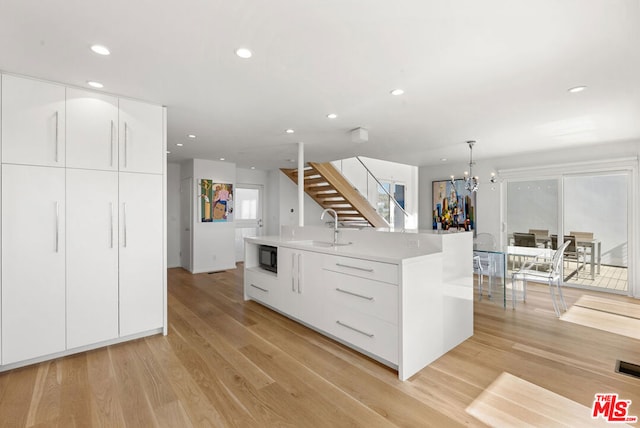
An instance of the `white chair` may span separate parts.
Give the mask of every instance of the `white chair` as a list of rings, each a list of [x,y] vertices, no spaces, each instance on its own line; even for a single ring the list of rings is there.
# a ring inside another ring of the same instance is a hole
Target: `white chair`
[[[495,274],[495,267],[490,256],[486,251],[496,250],[496,242],[494,236],[488,233],[478,233],[474,240],[474,249],[479,250],[486,250],[484,251],[474,252],[473,262],[474,264],[474,271],[478,276],[478,282],[479,300],[482,300],[483,286],[483,278],[486,270],[489,276],[488,293],[488,297],[491,298],[492,294],[493,278]]]
[[[512,302],[514,310],[516,303],[516,284],[518,279],[522,280],[522,289],[523,301],[526,301],[526,290],[527,280],[537,281],[539,282],[546,281],[549,286],[552,302],[556,315],[560,317],[560,311],[556,296],[554,289],[554,284],[560,298],[560,302],[564,311],[566,311],[567,307],[563,297],[561,286],[562,285],[561,268],[563,258],[566,248],[570,245],[571,241],[565,241],[555,252],[552,258],[549,270],[545,271],[533,269],[543,263],[548,266],[548,259],[542,259],[538,257],[526,263],[517,271],[512,274]]]

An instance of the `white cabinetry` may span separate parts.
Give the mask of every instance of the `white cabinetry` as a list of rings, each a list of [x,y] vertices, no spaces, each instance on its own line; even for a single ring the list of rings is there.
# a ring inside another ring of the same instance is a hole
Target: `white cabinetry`
[[[2,169],[2,364],[7,364],[65,350],[65,170],[60,168],[26,166],[4,164]]]
[[[112,96],[76,89],[68,88],[66,102],[66,167],[108,170],[118,170],[118,99]]]
[[[273,307],[278,291],[281,288],[276,274],[256,267],[245,269],[244,276],[244,283],[245,295],[251,299],[256,300]]]
[[[25,164],[47,166],[65,166],[65,86],[35,80],[3,75],[2,80],[2,162],[7,163]]]
[[[119,279],[120,287],[120,337],[163,327],[163,209],[162,176],[149,174],[119,173],[120,221]]]
[[[117,172],[68,169],[67,174],[67,300],[67,348],[74,348],[116,338],[118,337],[118,176]]]
[[[322,263],[322,255],[318,253],[291,249],[281,246],[278,250],[278,275],[281,287],[276,291],[273,303],[276,308],[306,323],[315,324],[320,320],[322,310],[317,298],[319,293],[318,284]]]
[[[150,173],[161,174],[163,170],[164,155],[162,126],[163,120],[163,112],[162,107],[125,99],[120,99],[119,142],[120,148],[119,153],[120,171]]]
[[[2,75],[1,112],[1,198],[0,371],[11,369],[31,362],[155,333],[166,327],[165,214],[165,110],[161,107],[21,77]]]
[[[399,335],[398,320],[399,289],[398,284],[398,265],[351,258],[327,256],[324,263],[323,288],[326,305],[326,330],[333,335],[393,364],[398,364]],[[371,279],[370,277],[383,279],[387,282]]]

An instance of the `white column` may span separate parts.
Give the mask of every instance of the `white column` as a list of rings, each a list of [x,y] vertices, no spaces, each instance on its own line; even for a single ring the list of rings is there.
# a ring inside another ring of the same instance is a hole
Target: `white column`
[[[298,224],[300,227],[304,227],[304,143],[299,141],[298,146],[298,215],[299,219]]]

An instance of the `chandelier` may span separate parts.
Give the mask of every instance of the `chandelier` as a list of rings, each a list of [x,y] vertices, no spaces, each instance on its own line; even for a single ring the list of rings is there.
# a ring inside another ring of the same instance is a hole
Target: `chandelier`
[[[464,172],[464,176],[465,190],[471,193],[473,192],[477,192],[479,185],[479,180],[478,176],[473,176],[473,172],[472,169],[474,164],[472,154],[475,141],[470,139],[467,143],[470,149],[469,170]],[[454,176],[451,176],[451,182],[455,189],[455,180]]]

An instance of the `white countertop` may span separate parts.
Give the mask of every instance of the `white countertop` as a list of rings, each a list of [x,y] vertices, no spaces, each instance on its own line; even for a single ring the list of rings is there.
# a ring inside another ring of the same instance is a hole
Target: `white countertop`
[[[376,248],[374,245],[353,243],[349,245],[333,246],[327,246],[313,245],[311,240],[297,240],[289,238],[284,238],[280,236],[264,236],[260,237],[245,238],[246,241],[251,243],[296,249],[340,256],[364,259],[393,264],[399,264],[405,261],[426,257],[440,253],[427,248],[423,248],[416,246],[397,246],[381,248]],[[323,240],[320,242],[329,242]]]

